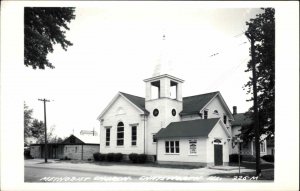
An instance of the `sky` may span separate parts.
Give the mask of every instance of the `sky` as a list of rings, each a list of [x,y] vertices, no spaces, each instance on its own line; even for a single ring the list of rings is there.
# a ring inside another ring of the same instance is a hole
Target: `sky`
[[[33,109],[33,117],[43,120],[43,104],[38,98],[45,98],[50,100],[47,104],[47,127],[55,129],[53,133],[60,137],[65,137],[73,133],[78,133],[82,130],[99,130],[99,123],[96,119],[116,94],[120,91],[143,97],[145,96],[145,86],[143,80],[152,76],[162,50],[162,36],[166,35],[167,52],[171,65],[170,74],[185,80],[182,93],[184,97],[216,91],[220,91],[228,106],[232,111],[232,106],[237,106],[239,112],[245,112],[253,103],[245,101],[250,98],[242,87],[248,80],[250,73],[245,73],[246,65],[249,60],[249,41],[242,33],[247,29],[246,22],[260,12],[260,9],[240,8],[203,8],[194,4],[164,3],[151,4],[147,5],[136,3],[131,5],[108,3],[102,6],[90,7],[76,7],[75,13],[76,17],[69,25],[70,30],[65,35],[74,45],[66,51],[56,44],[54,52],[48,55],[48,59],[53,63],[56,69],[34,70],[28,67],[24,67],[24,76],[26,80],[24,87],[24,100],[29,107]]]

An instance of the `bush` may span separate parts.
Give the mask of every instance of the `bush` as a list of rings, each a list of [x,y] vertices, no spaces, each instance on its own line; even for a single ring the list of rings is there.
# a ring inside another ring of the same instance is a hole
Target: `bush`
[[[253,162],[257,161],[256,160],[256,156],[255,158],[253,155],[242,155],[242,161]]]
[[[232,163],[238,163],[239,161],[238,157],[239,158],[238,156],[240,155],[236,154],[230,154],[229,157],[229,162]],[[241,154],[240,156],[240,161],[242,161],[242,157],[243,158]]]
[[[274,162],[274,155],[265,155],[261,157],[262,159],[268,162]]]
[[[123,154],[121,153],[114,153],[113,157],[113,161],[116,162],[120,162],[123,158]]]
[[[65,155],[64,160],[71,160],[71,158],[70,158],[66,156]]]
[[[93,156],[95,161],[105,161],[106,159],[106,154],[104,154],[97,152],[98,153],[94,153]]]
[[[145,163],[147,158],[147,155],[143,154],[139,154],[138,157],[138,163]]]
[[[129,158],[133,163],[137,163],[138,161],[138,154],[136,153],[131,153],[130,155],[129,153]]]
[[[112,153],[108,153],[106,157],[106,159],[109,163],[110,162],[114,161],[114,155],[116,154]]]
[[[30,150],[29,149],[25,149],[24,151],[24,155],[25,159],[33,159],[33,158],[30,153]]]
[[[134,163],[145,163],[147,159],[147,155],[143,154],[132,153],[129,155],[129,159]]]
[[[94,153],[93,154],[94,160],[96,161],[100,161],[100,155],[102,155],[98,152]]]
[[[105,161],[106,160],[106,156],[108,155],[100,153],[99,157],[99,161]]]

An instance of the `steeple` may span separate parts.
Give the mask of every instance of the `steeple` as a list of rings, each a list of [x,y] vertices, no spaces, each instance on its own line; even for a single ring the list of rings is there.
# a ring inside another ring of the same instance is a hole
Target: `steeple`
[[[169,53],[170,48],[169,48],[167,43],[166,36],[167,35],[163,34],[161,43],[160,47],[160,51],[159,56],[156,63],[152,77],[153,77],[165,74],[171,74],[172,72],[172,64],[170,58],[170,51]]]

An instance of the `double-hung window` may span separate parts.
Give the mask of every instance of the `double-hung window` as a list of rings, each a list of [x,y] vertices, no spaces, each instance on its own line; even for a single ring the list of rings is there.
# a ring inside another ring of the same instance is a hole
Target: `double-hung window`
[[[180,151],[179,145],[179,141],[165,141],[165,153],[171,153],[171,154],[175,153],[179,153]]]
[[[119,122],[117,126],[117,146],[123,146],[124,144],[124,126],[123,122]]]
[[[110,146],[110,128],[106,128],[106,146]]]
[[[138,143],[136,143],[137,141],[137,126],[131,126],[131,138],[132,142],[131,140],[131,145],[134,146]]]

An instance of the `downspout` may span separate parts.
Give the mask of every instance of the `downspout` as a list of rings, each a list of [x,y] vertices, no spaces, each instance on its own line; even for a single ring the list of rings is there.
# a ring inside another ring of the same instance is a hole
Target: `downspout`
[[[145,151],[145,143],[146,139],[145,134],[145,112],[144,114],[144,154],[146,154]]]
[[[155,163],[157,161],[158,153],[157,155],[158,151],[158,144],[159,140],[157,138],[156,147],[156,159]]]

